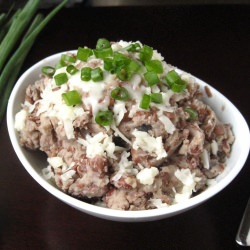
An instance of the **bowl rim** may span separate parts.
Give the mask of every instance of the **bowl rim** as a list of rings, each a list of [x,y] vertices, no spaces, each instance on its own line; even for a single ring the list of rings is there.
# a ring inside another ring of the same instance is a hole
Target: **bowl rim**
[[[23,166],[27,171],[44,189],[57,198],[71,206],[86,213],[99,217],[112,220],[125,221],[145,221],[154,220],[171,216],[175,214],[183,212],[203,202],[217,194],[227,186],[238,174],[244,166],[248,156],[250,147],[250,132],[246,121],[238,109],[233,104],[231,101],[209,84],[194,76],[200,86],[208,86],[213,94],[226,101],[230,108],[234,111],[241,123],[242,130],[245,134],[244,137],[246,140],[246,147],[240,152],[240,156],[235,165],[227,175],[227,176],[220,181],[215,186],[211,186],[201,193],[181,203],[175,204],[168,207],[149,210],[129,211],[116,210],[86,203],[65,193],[54,186],[42,177],[42,173],[39,174],[32,166],[28,160],[24,155],[19,144],[17,135],[14,128],[14,110],[15,98],[18,94],[19,90],[22,85],[24,80],[36,69],[40,68],[44,65],[46,65],[60,57],[62,53],[71,52],[75,53],[77,50],[70,50],[57,53],[49,56],[39,61],[25,71],[17,81],[12,91],[8,102],[7,111],[7,126],[10,139],[15,152]],[[183,70],[177,68],[177,71],[184,72]]]

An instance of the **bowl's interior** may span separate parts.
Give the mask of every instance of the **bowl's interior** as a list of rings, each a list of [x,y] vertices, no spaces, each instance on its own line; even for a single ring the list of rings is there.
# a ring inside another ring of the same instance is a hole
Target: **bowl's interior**
[[[41,171],[47,165],[46,156],[40,152],[31,152],[19,146],[18,139],[18,135],[14,128],[14,118],[16,113],[20,110],[24,97],[26,87],[37,80],[42,66],[47,65],[54,66],[60,57],[61,53],[58,53],[39,62],[25,72],[17,82],[10,97],[7,112],[7,117],[8,129],[11,141],[15,151],[22,164],[33,178],[48,191],[59,199],[76,208],[87,213],[103,218],[121,221],[148,221],[168,217],[178,213],[182,212],[195,206],[211,197],[220,191],[234,179],[244,165],[249,151],[250,143],[250,139],[249,130],[246,122],[241,114],[233,104],[220,93],[206,83],[198,79],[197,80],[201,86],[201,90],[204,90],[204,86],[209,86],[212,93],[212,98],[204,97],[205,102],[211,106],[218,116],[223,122],[232,124],[235,140],[231,156],[228,160],[226,169],[223,174],[218,177],[218,183],[204,191],[204,192],[182,203],[171,206],[167,208],[158,209],[143,211],[118,211],[91,205],[76,199],[62,192],[54,185],[43,178]]]

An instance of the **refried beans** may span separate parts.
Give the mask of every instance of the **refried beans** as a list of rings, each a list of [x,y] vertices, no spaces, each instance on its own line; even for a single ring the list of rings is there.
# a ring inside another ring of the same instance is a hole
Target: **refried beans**
[[[113,209],[128,210],[142,210],[159,208],[182,202],[204,191],[226,167],[226,160],[229,156],[234,139],[231,126],[220,121],[214,111],[202,99],[203,94],[194,76],[177,70],[174,66],[166,63],[160,53],[151,47],[138,42],[110,42],[106,39],[99,39],[95,49],[83,47],[74,52],[63,53],[61,59],[56,65],[43,67],[41,73],[36,82],[27,86],[25,99],[20,110],[15,116],[15,127],[20,135],[20,144],[29,150],[40,150],[47,155],[47,167],[41,170],[45,178],[53,182],[64,192],[83,201]]]

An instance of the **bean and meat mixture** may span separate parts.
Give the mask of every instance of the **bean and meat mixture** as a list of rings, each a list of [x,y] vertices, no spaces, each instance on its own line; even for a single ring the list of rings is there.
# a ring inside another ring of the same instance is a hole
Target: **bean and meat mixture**
[[[95,48],[79,47],[77,51],[63,53],[56,65],[43,67],[37,81],[28,85],[22,108],[15,116],[15,127],[20,135],[20,144],[29,150],[39,150],[47,154],[47,167],[41,170],[45,178],[53,182],[64,192],[83,201],[113,209],[126,210],[142,210],[159,208],[182,202],[198,194],[208,188],[223,171],[226,166],[226,160],[230,153],[234,138],[230,124],[226,124],[219,120],[213,109],[203,102],[201,88],[192,75],[181,71],[166,63],[160,53],[151,47],[138,42],[111,42],[103,38],[98,40]]]

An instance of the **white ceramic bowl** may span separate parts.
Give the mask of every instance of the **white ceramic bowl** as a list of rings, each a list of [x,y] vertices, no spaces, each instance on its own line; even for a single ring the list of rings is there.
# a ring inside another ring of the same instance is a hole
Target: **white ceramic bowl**
[[[218,183],[196,196],[184,202],[165,208],[141,211],[120,211],[91,205],[70,196],[61,191],[55,186],[47,181],[42,175],[41,170],[47,166],[46,159],[38,153],[29,151],[19,145],[19,140],[18,135],[14,128],[14,118],[16,113],[20,110],[20,106],[24,99],[26,87],[37,80],[42,66],[47,65],[53,66],[59,60],[61,53],[58,53],[42,60],[30,68],[20,77],[15,86],[10,97],[7,110],[7,123],[10,138],[15,151],[20,161],[31,176],[44,188],[50,193],[67,204],[83,212],[102,218],[117,221],[135,222],[144,221],[151,221],[169,217],[180,213],[190,209],[200,204],[213,196],[225,188],[237,175],[243,167],[248,155],[250,146],[250,138],[249,129],[245,120],[238,110],[228,99],[206,83],[198,79],[197,80],[203,90],[207,84],[212,92],[212,98],[205,97],[205,102],[211,106],[222,121],[232,124],[234,134],[236,138],[233,147],[231,156],[228,160],[227,167],[223,173],[218,179]]]

